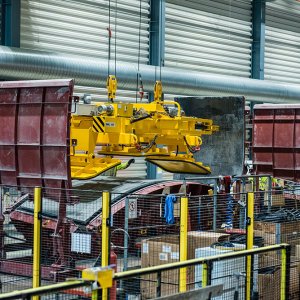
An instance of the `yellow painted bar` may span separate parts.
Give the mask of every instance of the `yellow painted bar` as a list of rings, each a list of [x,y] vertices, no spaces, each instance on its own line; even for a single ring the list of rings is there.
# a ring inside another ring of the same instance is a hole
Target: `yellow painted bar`
[[[282,249],[281,252],[281,285],[280,289],[281,293],[280,294],[280,298],[281,300],[285,300],[286,298],[286,281],[287,263],[287,253],[286,249]]]
[[[32,288],[36,288],[40,287],[41,281],[41,220],[40,216],[42,207],[41,187],[35,187],[34,192],[34,230],[33,251],[33,279]],[[33,296],[32,299],[34,300],[38,300],[41,298],[38,296]]]
[[[98,290],[93,290],[91,296],[91,300],[98,300]]]
[[[202,287],[206,287],[208,284],[208,264],[206,263],[205,262],[202,266]]]
[[[10,292],[8,293],[0,294],[0,300],[17,299],[26,299],[30,297],[34,298],[35,297],[39,297],[39,296],[31,296],[34,295],[41,295],[48,294],[48,295],[57,293],[66,290],[81,287],[87,286],[87,287],[91,285],[91,281],[84,281],[80,279],[76,280],[72,280],[60,283],[38,287],[39,288],[33,288]]]
[[[182,268],[205,263],[207,262],[222,261],[220,260],[233,259],[239,257],[245,257],[248,255],[254,255],[271,251],[280,250],[284,247],[288,247],[288,244],[284,243],[280,244],[256,248],[249,250],[238,251],[206,257],[200,258],[191,259],[186,261],[180,262],[171,263],[138,269],[134,270],[119,272],[114,274],[113,279],[116,280],[120,280],[131,277],[146,275],[151,273],[155,273],[159,272],[166,271],[173,269]]]
[[[248,193],[247,210],[247,250],[253,249],[254,233],[254,193]],[[250,300],[251,298],[251,276],[252,278],[251,270],[251,266],[252,260],[251,256],[247,256],[246,273],[246,300]]]
[[[106,191],[105,190],[102,194],[102,257],[101,264],[103,267],[108,266],[109,262],[109,227],[108,225],[110,221],[109,219],[110,199],[110,193]],[[102,289],[102,298],[103,300],[107,300],[108,298],[108,290],[109,289],[106,288]]]
[[[187,252],[188,242],[187,238],[188,224],[188,199],[187,197],[183,197],[181,198],[180,207],[180,262],[188,260],[187,259]],[[186,290],[186,285],[187,269],[185,268],[181,268],[180,271],[180,279],[179,292],[185,292]]]

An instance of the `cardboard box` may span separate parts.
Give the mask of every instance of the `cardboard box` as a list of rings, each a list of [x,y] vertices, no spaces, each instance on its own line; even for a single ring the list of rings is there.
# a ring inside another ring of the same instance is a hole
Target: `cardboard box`
[[[167,236],[164,236],[148,239],[142,241],[141,262],[141,268],[165,264],[173,262],[179,261],[179,244],[180,240],[178,235],[171,235]],[[195,248],[207,247],[216,242],[228,241],[229,235],[224,233],[192,231],[188,233],[188,259],[191,259],[195,257]],[[162,296],[174,294],[178,293],[179,271],[177,270],[162,272],[162,277],[161,294]],[[157,276],[155,273],[147,276],[143,276],[141,280],[141,289],[142,299],[148,299],[156,297]],[[188,289],[194,289],[194,267],[189,267],[187,270],[187,279]]]
[[[278,207],[285,206],[285,199],[284,195],[282,191],[278,192],[272,192],[272,197],[271,206]],[[268,206],[269,193],[268,192],[264,192],[264,205],[267,206]]]
[[[179,236],[166,236],[142,241],[141,262],[141,268],[160,265],[169,263],[179,261]],[[161,296],[163,296],[177,293],[178,289],[178,270],[172,270],[170,271],[162,272],[161,277]],[[157,274],[149,274],[151,275],[142,276],[141,281],[141,289],[142,299],[150,299],[156,297]]]
[[[291,245],[291,255],[296,255],[296,246],[300,244],[300,231],[296,231],[290,232],[288,231],[294,230],[292,229],[298,230],[297,226],[294,227],[294,229],[291,225],[285,226],[281,226],[285,223],[282,223],[277,225],[282,225],[278,228],[278,232],[277,234],[273,233],[269,233],[262,230],[255,230],[254,232],[255,236],[259,236],[263,237],[264,241],[264,245],[273,245],[281,243],[287,243]],[[276,224],[274,223],[264,223],[269,225],[265,226],[265,230],[273,231],[273,228],[269,226],[271,225],[269,224]],[[284,232],[280,233],[280,228]],[[294,224],[299,222],[290,222]],[[300,254],[300,249],[299,251],[299,256]],[[263,222],[259,222],[257,223],[261,223]],[[260,225],[256,227],[260,227]]]
[[[280,299],[281,273],[281,261],[275,250],[275,251],[268,253],[268,255],[259,255],[259,271],[258,280],[259,298],[264,300],[269,299],[275,300]],[[289,292],[289,299],[299,299],[299,258],[294,256],[291,257]],[[274,270],[269,274],[263,274],[263,270],[265,270],[268,268],[270,272],[270,270]]]
[[[280,262],[277,258],[267,255],[259,255],[259,266],[258,283],[259,299],[266,300],[266,299],[279,300],[280,298],[280,284],[281,280]]]
[[[277,233],[283,234],[287,234],[300,232],[300,221],[295,221],[280,223],[269,222],[255,221],[254,224],[254,229],[262,231],[266,233],[279,234]]]

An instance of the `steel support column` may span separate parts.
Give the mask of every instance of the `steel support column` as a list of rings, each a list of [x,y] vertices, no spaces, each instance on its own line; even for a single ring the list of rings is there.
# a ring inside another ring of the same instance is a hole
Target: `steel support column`
[[[160,65],[164,66],[165,44],[165,0],[150,0],[150,33],[149,62],[150,65],[160,66]]]
[[[1,8],[2,12],[1,13],[2,18],[1,27],[1,44],[7,46],[16,47],[20,47],[20,16],[21,12],[20,5],[20,0],[0,0]]]
[[[252,35],[253,39],[252,52],[252,78],[257,79],[264,80],[264,62],[265,40],[265,15],[266,5],[265,0],[253,0],[252,17],[252,25],[253,31]]]
[[[164,66],[165,44],[165,0],[150,0],[150,17],[149,40],[149,64],[156,66]],[[157,179],[157,167],[151,163],[147,163],[147,179]],[[153,101],[153,92],[149,92],[148,96],[149,102]],[[156,71],[157,76],[156,80],[160,80],[159,74],[160,74],[159,70]]]

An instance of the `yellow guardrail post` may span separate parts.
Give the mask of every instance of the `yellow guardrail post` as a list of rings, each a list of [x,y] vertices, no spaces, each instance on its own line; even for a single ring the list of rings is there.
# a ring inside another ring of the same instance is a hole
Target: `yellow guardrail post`
[[[102,193],[102,246],[101,263],[102,267],[108,266],[109,262],[110,246],[110,239],[109,235],[110,221],[110,194],[107,190]],[[108,298],[108,289],[103,287],[102,292],[102,300],[107,300]],[[93,298],[93,300],[95,299],[97,298]]]
[[[40,287],[41,283],[41,217],[42,205],[41,188],[39,187],[35,187],[34,190],[34,230],[33,251],[33,285],[32,283],[33,288],[35,288]],[[41,298],[38,296],[33,296],[33,300],[38,300]]]
[[[286,278],[287,265],[286,254],[286,249],[282,249],[281,252],[281,277],[280,298],[281,300],[285,300],[286,298],[286,283],[287,285]]]
[[[202,268],[202,287],[206,287],[208,284],[208,263],[203,263]]]
[[[187,259],[187,251],[188,243],[187,239],[188,223],[188,199],[187,197],[183,197],[181,198],[180,209],[180,261],[186,261]],[[185,268],[181,268],[180,271],[180,279],[179,292],[184,292],[186,291],[186,287],[187,269]]]
[[[247,196],[248,199],[247,204],[247,250],[251,249],[253,248],[254,234],[254,193],[248,193]],[[251,298],[252,282],[252,258],[249,254],[249,256],[247,256],[246,265],[246,300],[250,300]]]
[[[280,298],[281,300],[285,300],[288,299],[289,295],[289,289],[290,275],[290,271],[291,251],[291,246],[289,245],[288,244],[285,248],[281,249],[281,279],[280,294]]]

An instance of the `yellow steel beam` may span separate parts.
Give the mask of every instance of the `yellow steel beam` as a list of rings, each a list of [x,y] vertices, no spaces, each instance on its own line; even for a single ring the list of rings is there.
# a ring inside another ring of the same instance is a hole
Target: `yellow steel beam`
[[[254,233],[254,193],[248,193],[247,212],[247,248],[248,250],[253,249]],[[251,298],[251,282],[252,274],[251,270],[252,258],[249,254],[249,256],[247,256],[246,271],[246,300],[250,300]]]
[[[187,234],[188,230],[188,198],[183,196],[180,200],[180,252],[180,261],[182,262],[187,260],[187,252],[188,242],[187,238],[188,238]],[[181,268],[180,271],[180,279],[179,292],[185,292],[186,290],[186,282],[187,272],[186,268]]]
[[[34,225],[33,258],[33,281],[32,285],[34,289],[35,288],[40,287],[41,283],[41,215],[42,205],[41,188],[39,187],[35,187],[34,192]],[[39,300],[40,298],[39,296],[35,296],[34,295],[33,300]]]
[[[110,247],[109,242],[109,228],[110,216],[109,212],[110,206],[110,194],[107,190],[102,193],[102,258],[101,263],[102,267],[104,267],[108,266],[109,262],[109,251]],[[103,287],[102,292],[102,298],[103,300],[107,300],[108,298],[108,289]]]
[[[25,289],[26,290],[15,291],[8,293],[0,294],[0,300],[25,299],[26,299],[32,296],[35,297],[39,297],[39,295],[48,294],[59,292],[70,289],[75,288],[87,286],[91,286],[91,282],[87,281],[79,280],[73,280],[71,281],[67,281],[62,283],[58,283],[35,288]]]

